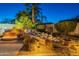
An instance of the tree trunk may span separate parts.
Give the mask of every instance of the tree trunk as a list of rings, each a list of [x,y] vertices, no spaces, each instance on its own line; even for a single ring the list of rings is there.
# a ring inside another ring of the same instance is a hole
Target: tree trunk
[[[32,4],[32,22],[35,23],[35,15],[34,4]]]

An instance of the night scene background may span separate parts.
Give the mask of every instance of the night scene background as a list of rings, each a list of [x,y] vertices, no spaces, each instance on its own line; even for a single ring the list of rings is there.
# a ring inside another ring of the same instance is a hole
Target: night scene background
[[[41,10],[46,17],[47,17],[47,21],[45,22],[51,22],[55,23],[61,20],[69,19],[79,15],[79,4],[75,3],[77,4],[73,3],[75,4],[71,3],[57,3],[59,4],[53,3],[48,4],[50,3],[42,3],[44,4],[40,4],[40,6]],[[4,3],[6,4],[3,3],[1,4],[0,5],[0,23],[2,20],[3,22],[5,18],[12,19],[14,19],[17,13],[20,11],[24,10],[25,8],[24,4],[20,3],[15,4],[17,3],[12,3],[8,4],[10,3]]]
[[[0,3],[0,55],[2,56],[6,55],[7,56],[79,56],[79,3]]]

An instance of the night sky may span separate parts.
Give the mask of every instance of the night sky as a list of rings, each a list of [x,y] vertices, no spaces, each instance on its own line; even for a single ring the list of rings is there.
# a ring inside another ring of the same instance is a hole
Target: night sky
[[[61,20],[69,19],[75,17],[79,15],[79,4],[75,3],[77,4],[67,4],[69,3],[63,4],[65,3],[61,4],[62,3],[58,4],[54,3],[53,5],[53,3],[49,4],[51,3],[45,4],[46,3],[42,4],[41,3],[40,8],[43,10],[41,10],[46,17],[47,17],[47,21],[50,22],[56,23],[57,22]],[[9,3],[11,4],[6,3],[8,4],[0,4],[0,21],[4,21],[5,18],[12,19],[14,19],[15,18],[17,13],[20,11],[24,10],[25,8],[25,6],[24,5],[20,3],[19,4],[15,4]]]

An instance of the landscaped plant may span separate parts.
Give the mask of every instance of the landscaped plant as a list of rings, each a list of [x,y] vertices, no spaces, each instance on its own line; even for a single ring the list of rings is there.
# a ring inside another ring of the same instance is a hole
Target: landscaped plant
[[[20,17],[20,18],[15,20],[16,28],[23,29],[30,29],[35,28],[35,27],[37,23],[38,22],[34,23],[33,23],[31,19],[27,16],[23,17],[24,16]]]
[[[36,39],[34,38],[30,38],[32,37],[28,34],[25,34],[23,42],[24,43],[23,50],[26,50],[27,51],[32,49],[32,44],[34,44]]]

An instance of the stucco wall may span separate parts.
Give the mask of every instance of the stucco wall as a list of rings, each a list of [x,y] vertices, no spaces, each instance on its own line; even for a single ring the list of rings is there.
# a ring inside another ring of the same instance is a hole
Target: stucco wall
[[[15,24],[0,24],[0,34],[3,34],[5,31],[6,30],[11,28],[15,26]]]

